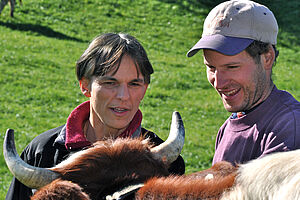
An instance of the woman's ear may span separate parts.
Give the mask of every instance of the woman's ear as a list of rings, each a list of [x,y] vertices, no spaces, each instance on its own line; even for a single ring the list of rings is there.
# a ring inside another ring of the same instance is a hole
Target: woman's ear
[[[144,87],[143,95],[141,97],[140,101],[142,101],[144,97],[148,87],[148,84],[145,84],[145,89]]]
[[[273,66],[273,64],[275,60],[275,51],[273,47],[271,46],[273,45],[269,45],[269,51],[263,54],[262,55],[263,59],[264,67],[266,70],[271,70]]]
[[[89,80],[85,78],[83,78],[79,81],[81,92],[87,97],[91,97],[90,89],[89,88]]]

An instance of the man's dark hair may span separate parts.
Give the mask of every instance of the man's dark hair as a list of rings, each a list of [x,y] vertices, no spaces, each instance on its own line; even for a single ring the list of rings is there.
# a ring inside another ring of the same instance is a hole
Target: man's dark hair
[[[269,51],[270,45],[269,43],[265,43],[260,41],[255,41],[251,43],[245,50],[254,60],[257,64],[260,64],[260,55],[261,55],[268,52]],[[272,45],[273,48],[275,52],[275,58],[274,63],[275,63],[277,58],[279,54],[279,51],[277,50],[275,45]]]

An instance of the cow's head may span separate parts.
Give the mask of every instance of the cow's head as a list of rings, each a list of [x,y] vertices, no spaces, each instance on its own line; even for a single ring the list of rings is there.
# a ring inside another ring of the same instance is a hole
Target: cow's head
[[[7,131],[4,142],[4,156],[9,169],[16,178],[25,185],[31,188],[40,188],[48,184],[57,179],[68,180],[78,184],[90,195],[93,200],[96,197],[111,193],[115,190],[123,187],[127,184],[133,184],[145,181],[151,177],[156,176],[164,176],[168,175],[168,169],[169,164],[176,160],[180,153],[184,143],[185,132],[182,120],[178,112],[173,112],[170,134],[167,140],[159,146],[153,147],[147,139],[123,139],[100,141],[95,143],[92,147],[74,154],[58,165],[52,168],[40,168],[31,166],[24,162],[18,155],[15,148],[14,137],[14,131],[10,129]]]

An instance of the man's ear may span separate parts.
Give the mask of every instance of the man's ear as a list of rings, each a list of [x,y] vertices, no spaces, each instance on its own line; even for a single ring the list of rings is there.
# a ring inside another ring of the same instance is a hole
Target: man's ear
[[[275,51],[273,47],[271,46],[273,45],[269,45],[269,51],[263,54],[262,55],[263,62],[264,64],[264,68],[267,70],[271,70],[274,62],[275,60]]]
[[[85,78],[83,78],[79,81],[81,92],[87,97],[91,97],[90,89],[89,88],[89,80]]]

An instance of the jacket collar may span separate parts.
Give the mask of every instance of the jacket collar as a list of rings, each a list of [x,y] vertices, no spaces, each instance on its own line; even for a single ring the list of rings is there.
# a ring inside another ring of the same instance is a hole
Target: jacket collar
[[[67,120],[67,122],[65,126],[61,131],[61,132],[57,138],[59,143],[64,142],[65,147],[69,150],[81,148],[83,148],[91,145],[92,144],[88,141],[86,139],[83,132],[83,128],[82,128],[85,121],[89,119],[90,109],[90,101],[86,101],[78,106],[72,111]],[[130,123],[126,130],[117,137],[119,137],[123,138],[130,137],[136,137],[140,136],[141,130],[142,113],[139,109]]]

